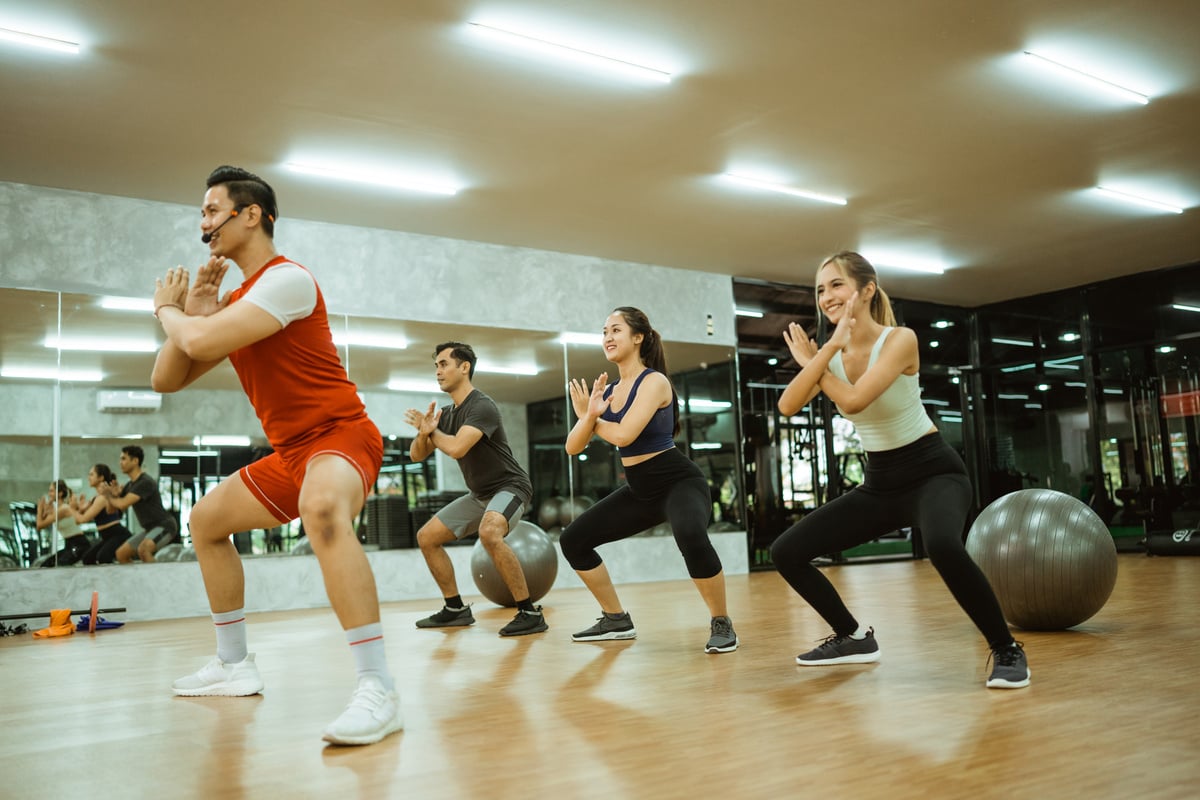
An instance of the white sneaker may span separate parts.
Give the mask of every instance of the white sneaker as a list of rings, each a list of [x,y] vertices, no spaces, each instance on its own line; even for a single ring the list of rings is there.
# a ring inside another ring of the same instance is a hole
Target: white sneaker
[[[389,735],[402,729],[403,725],[398,693],[394,690],[388,691],[377,678],[366,676],[361,678],[348,706],[342,713],[325,731],[323,739],[334,744],[347,745],[364,745],[377,742]]]
[[[226,663],[215,657],[198,671],[173,682],[172,689],[177,696],[247,696],[260,693],[265,686],[254,662],[255,655],[251,652],[242,662]]]

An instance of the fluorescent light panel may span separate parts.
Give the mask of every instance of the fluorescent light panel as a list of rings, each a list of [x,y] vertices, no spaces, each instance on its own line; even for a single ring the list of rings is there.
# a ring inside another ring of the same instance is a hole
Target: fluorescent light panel
[[[80,52],[80,44],[73,42],[26,32],[0,27],[0,41],[6,41],[26,46],[55,51],[75,55]]]
[[[696,443],[692,443],[690,446],[692,450],[716,450],[722,447],[721,443],[709,442],[700,442]]]
[[[847,200],[843,198],[821,194],[792,187],[787,185],[731,173],[724,173],[721,177],[727,181],[751,188],[779,193],[841,206],[847,205]]]
[[[333,340],[336,346],[354,346],[402,350],[408,347],[409,342],[401,336],[359,332],[333,331]]]
[[[944,274],[946,265],[928,259],[914,258],[900,254],[883,253],[876,251],[861,252],[865,258],[876,267],[890,268],[913,272],[933,274]]]
[[[153,298],[137,298],[113,296],[101,297],[100,304],[101,307],[108,310],[132,311],[145,312],[154,312]]]
[[[390,380],[387,384],[387,389],[399,392],[406,392],[422,394],[441,394],[442,391],[435,381],[431,381],[412,379],[396,378]]]
[[[1052,68],[1063,74],[1084,82],[1091,87],[1132,102],[1144,105],[1150,101],[1149,96],[1117,84],[1084,71],[1078,68],[1030,51],[1023,51],[1024,55],[1040,65]]]
[[[761,318],[764,316],[764,312],[758,310],[742,308],[735,308],[735,315],[738,316],[752,318]]]
[[[1095,186],[1094,191],[1110,198],[1120,200],[1127,203],[1159,211],[1177,214],[1183,213],[1183,208],[1152,199],[1139,196],[1102,186]]]
[[[602,338],[602,334],[598,333],[568,332],[564,332],[557,337],[556,341],[562,344],[589,345],[600,345]]]
[[[51,335],[46,338],[43,343],[45,347],[62,351],[95,352],[137,352],[152,353],[158,351],[159,347],[157,341],[145,339],[126,339],[103,337],[62,337]]]
[[[247,447],[251,445],[251,440],[249,436],[239,435],[205,435],[203,436],[194,437],[192,444],[205,447],[230,446],[236,446]]]
[[[509,365],[505,366],[488,364],[480,362],[476,364],[475,371],[480,373],[491,374],[516,375],[525,376],[535,376],[539,374],[539,368],[535,365],[525,364]]]
[[[8,366],[0,368],[0,377],[9,378],[71,382],[98,382],[104,379],[104,373],[99,370],[71,369],[60,369],[52,367],[31,367]]]
[[[468,26],[471,31],[502,43],[540,54],[549,56],[587,67],[596,68],[634,78],[660,83],[669,83],[672,77],[669,72],[606,55],[543,39],[525,32],[469,21]]]
[[[294,162],[286,162],[284,167],[294,172],[338,180],[382,186],[392,188],[446,196],[455,196],[461,188],[454,185],[401,175],[381,170],[366,171],[356,168],[320,165]]]
[[[1176,310],[1186,311],[1191,312],[1200,313],[1200,307],[1196,306],[1189,305],[1183,304],[1172,304],[1172,308]]]
[[[1034,346],[1034,341],[1028,340],[999,337],[992,337],[991,342],[998,344],[1015,346],[1032,347]]]
[[[165,457],[174,458],[214,457],[219,455],[219,451],[203,449],[195,450],[161,450],[160,455]]]

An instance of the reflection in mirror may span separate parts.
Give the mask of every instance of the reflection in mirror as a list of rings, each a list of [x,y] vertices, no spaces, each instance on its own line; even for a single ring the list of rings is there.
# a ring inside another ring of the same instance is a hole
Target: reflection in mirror
[[[54,477],[54,368],[61,353],[60,474],[74,493],[95,496],[87,477],[93,464],[107,464],[124,484],[119,465],[122,446],[137,445],[146,453],[143,468],[157,479],[165,507],[180,523],[182,543],[161,560],[187,558],[187,521],[193,504],[223,478],[270,450],[232,367],[226,361],[180,393],[159,396],[149,389],[149,378],[162,335],[146,298],[107,298],[78,294],[62,294],[62,329],[57,328],[58,302],[55,293],[0,289],[0,309],[5,315],[2,389],[10,410],[0,431],[0,500],[32,506]],[[466,491],[457,464],[440,454],[414,465],[407,456],[414,431],[404,421],[405,410],[450,402],[434,381],[433,354],[437,344],[454,339],[472,344],[480,358],[473,384],[498,402],[516,459],[529,467],[536,501],[527,518],[547,529],[560,526],[562,500],[598,498],[623,479],[615,449],[597,441],[578,459],[568,460],[563,445],[574,419],[565,390],[567,374],[591,378],[609,368],[596,335],[588,345],[564,344],[559,333],[330,314],[330,322],[343,362],[385,440],[385,462],[359,526],[360,537],[369,548],[415,546],[415,530],[445,503]],[[709,476],[714,488],[714,521],[742,528],[736,485],[737,436],[733,404],[733,354],[730,348],[667,342],[668,360],[680,399],[683,430],[678,441]],[[243,555],[284,554],[305,549],[298,521],[278,529],[249,531],[234,538]],[[18,524],[7,520],[0,530],[0,565],[25,567],[51,551],[51,540],[25,545]],[[42,378],[22,378],[9,367],[40,367]],[[555,520],[542,520],[540,511],[548,500],[554,500]],[[124,523],[136,533],[137,517],[126,513]]]
[[[58,535],[55,524],[38,530],[36,510],[39,498],[46,497],[55,469],[53,430],[58,369],[57,354],[44,343],[58,334],[59,301],[56,292],[10,289],[0,291],[0,316],[4,321],[0,342],[0,388],[3,392],[4,413],[0,415],[0,546],[0,569],[29,566],[54,553]]]

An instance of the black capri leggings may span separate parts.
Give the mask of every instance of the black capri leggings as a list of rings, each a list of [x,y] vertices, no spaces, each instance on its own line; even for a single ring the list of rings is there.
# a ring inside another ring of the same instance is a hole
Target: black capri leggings
[[[1013,640],[990,584],[964,548],[963,534],[972,503],[972,492],[963,461],[938,433],[930,434],[895,450],[868,453],[863,485],[811,512],[784,533],[772,544],[772,556],[779,573],[832,627],[837,635],[849,635],[859,626],[824,573],[810,563],[815,557],[851,548],[902,527],[919,526],[928,557],[954,597],[992,647],[1004,646]]]
[[[132,534],[124,525],[117,523],[100,531],[100,540],[93,545],[84,555],[82,559],[84,564],[101,564],[112,563],[115,559],[115,554],[120,545],[131,538]]]
[[[603,561],[595,549],[601,545],[627,538],[664,521],[668,521],[692,579],[710,579],[721,572],[722,565],[706,531],[711,512],[711,498],[708,483],[696,465],[676,449],[670,449],[636,465],[625,467],[627,483],[587,509],[563,531],[559,542],[563,555],[575,571],[587,571],[599,567]]]

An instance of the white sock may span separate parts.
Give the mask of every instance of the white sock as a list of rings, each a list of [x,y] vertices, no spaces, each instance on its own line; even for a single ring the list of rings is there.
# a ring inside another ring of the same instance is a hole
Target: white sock
[[[217,655],[220,660],[226,663],[237,663],[245,660],[248,654],[246,636],[246,629],[244,607],[231,611],[212,614],[217,640]]]
[[[857,640],[865,639],[869,631],[869,628],[864,626],[860,624],[860,625],[856,631],[850,635],[850,638]]]
[[[358,677],[373,676],[383,684],[384,688],[390,691],[394,688],[394,682],[388,670],[381,623],[373,623],[344,631],[355,660]]]

